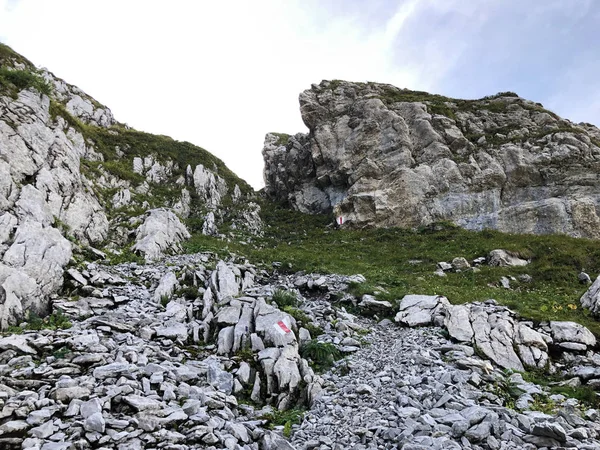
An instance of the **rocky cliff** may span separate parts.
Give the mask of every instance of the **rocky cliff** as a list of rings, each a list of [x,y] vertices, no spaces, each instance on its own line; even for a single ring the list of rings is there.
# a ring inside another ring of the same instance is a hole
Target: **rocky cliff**
[[[545,109],[541,105],[507,92],[477,100],[458,100],[431,94],[406,90],[383,84],[324,81],[300,94],[300,110],[310,133],[291,136],[273,133],[266,135],[264,150],[266,194],[272,199],[286,202],[301,211],[315,213],[334,213],[357,226],[391,226],[414,227],[446,219],[468,229],[478,230],[488,228],[514,233],[562,233],[578,237],[600,238],[600,220],[598,214],[600,203],[600,130],[591,124],[574,124]]]
[[[135,131],[115,120],[110,110],[74,86],[70,85],[46,70],[39,70],[29,61],[0,43],[0,329],[14,325],[27,314],[45,315],[49,307],[48,298],[62,287],[63,268],[75,257],[90,251],[103,258],[106,254],[128,258],[135,252],[150,261],[175,248],[190,234],[180,218],[210,234],[217,234],[219,225],[226,221],[228,227],[260,233],[258,206],[250,202],[253,190],[224,166],[222,162],[206,151],[191,144]]]

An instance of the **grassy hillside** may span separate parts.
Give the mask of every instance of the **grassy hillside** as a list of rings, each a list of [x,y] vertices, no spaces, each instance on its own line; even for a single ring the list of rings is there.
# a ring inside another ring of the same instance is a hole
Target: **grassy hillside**
[[[299,271],[349,274],[362,273],[367,279],[367,284],[355,288],[356,294],[375,293],[378,298],[395,301],[410,293],[446,295],[453,304],[493,298],[518,312],[524,317],[538,321],[549,320],[570,320],[582,323],[600,336],[600,324],[581,308],[578,300],[588,287],[578,282],[577,274],[584,268],[593,279],[600,271],[600,242],[557,235],[542,236],[505,234],[496,231],[470,232],[446,223],[432,225],[416,230],[397,229],[339,230],[331,228],[332,218],[325,216],[310,216],[264,202],[262,206],[263,219],[268,226],[264,237],[245,245],[196,235],[187,244],[187,251],[213,250],[222,253],[231,252],[248,257],[251,261],[269,266],[274,261],[282,262],[282,268],[291,272]],[[482,266],[479,272],[467,271],[442,277],[433,274],[439,261],[448,261],[461,256],[471,260],[499,248],[510,250],[532,260],[527,267],[505,268]],[[500,277],[517,277],[522,274],[529,274],[533,280],[529,283],[511,281],[511,291],[498,286]]]

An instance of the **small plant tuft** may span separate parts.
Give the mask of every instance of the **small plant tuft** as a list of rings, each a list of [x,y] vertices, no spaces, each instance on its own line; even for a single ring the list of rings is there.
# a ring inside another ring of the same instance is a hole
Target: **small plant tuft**
[[[301,409],[296,408],[284,411],[273,410],[260,418],[268,421],[271,429],[277,426],[284,426],[283,433],[286,438],[291,437],[292,425],[299,424],[301,423],[305,411]]]
[[[316,338],[302,345],[300,349],[301,356],[306,359],[311,360],[316,371],[322,372],[327,370],[332,367],[336,360],[341,358],[341,352],[333,344],[320,342]]]
[[[286,307],[296,307],[298,304],[298,300],[296,294],[292,292],[280,289],[275,291],[272,297],[272,301],[281,309],[283,309]]]
[[[52,89],[48,82],[39,75],[29,70],[15,70],[4,67],[0,67],[0,92],[3,91],[10,93],[14,97],[22,90],[32,88],[43,94],[48,96],[52,94]]]

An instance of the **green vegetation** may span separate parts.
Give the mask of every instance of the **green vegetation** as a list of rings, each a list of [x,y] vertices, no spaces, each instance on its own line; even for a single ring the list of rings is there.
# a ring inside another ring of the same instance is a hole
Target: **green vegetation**
[[[14,51],[7,45],[0,43],[0,93],[7,94],[16,99],[18,92],[25,89],[32,88],[43,94],[50,96],[52,92],[52,87],[42,76],[38,74],[34,65],[28,60]]]
[[[384,88],[384,94],[381,99],[384,103],[389,104],[400,102],[426,102],[430,113],[443,115],[455,120],[456,118],[454,109],[447,104],[450,102],[456,102],[456,100],[437,94],[431,94],[426,92],[398,89],[391,86]]]
[[[209,169],[214,171],[226,181],[229,186],[239,185],[242,192],[249,192],[251,188],[231,171],[222,161],[207,151],[188,142],[181,142],[165,136],[146,133],[121,127],[114,127],[110,129],[96,127],[84,126],[84,136],[94,142],[96,149],[102,153],[106,161],[120,161],[124,164],[128,172],[133,173],[133,157],[155,156],[161,161],[169,159],[175,162],[177,167],[173,172],[174,177],[185,174],[186,167],[190,165],[193,169],[197,165],[201,164]],[[119,171],[115,175],[122,177],[121,169],[115,169]],[[111,167],[104,167],[109,171],[114,170],[115,166]],[[122,155],[117,152],[118,148]]]
[[[107,251],[108,264],[112,265],[116,265],[124,263],[134,262],[142,265],[145,261],[143,257],[133,252],[130,247],[126,247],[118,253]]]
[[[184,287],[180,287],[175,293],[175,296],[179,297],[183,297],[189,300],[193,300],[197,298],[199,296],[199,292],[197,287],[193,286],[182,286]]]
[[[12,334],[18,334],[24,331],[29,330],[37,331],[45,329],[53,330],[66,329],[70,328],[72,324],[67,316],[65,316],[62,310],[58,309],[51,314],[43,318],[32,312],[29,313],[26,322],[26,326],[12,326],[7,329],[7,333]]]
[[[529,407],[529,409],[542,412],[546,414],[553,415],[556,411],[557,407],[556,403],[547,396],[545,395],[535,394],[533,395],[534,401]]]
[[[62,347],[61,347],[52,354],[56,359],[64,359],[69,355],[72,353],[70,349],[68,347],[64,346]]]
[[[495,382],[493,388],[493,393],[503,400],[503,406],[513,409],[515,408],[515,402],[524,392],[516,383],[510,380],[508,376]]]
[[[283,268],[292,272],[302,271],[320,273],[363,274],[368,282],[356,287],[357,293],[375,293],[377,298],[394,302],[409,293],[445,295],[454,304],[493,298],[518,312],[524,317],[537,321],[550,320],[571,320],[581,323],[600,336],[600,324],[579,306],[578,300],[588,287],[578,282],[577,275],[583,269],[592,274],[600,273],[600,241],[574,238],[561,235],[513,235],[490,230],[475,232],[465,230],[448,223],[435,224],[417,229],[391,229],[337,230],[331,229],[332,218],[320,215],[312,216],[293,211],[281,206],[263,203],[261,215],[267,225],[264,238],[255,238],[252,245],[243,245],[195,234],[185,247],[190,252],[209,250],[226,257],[234,252],[268,268],[274,260],[281,262]],[[499,247],[531,258],[531,264],[524,267],[505,268],[482,266],[478,272],[465,271],[440,277],[433,274],[437,262],[450,260],[461,255],[469,260],[485,255]],[[512,290],[497,287],[500,276],[517,277],[522,274],[528,274],[533,278],[530,283],[511,281]]]
[[[299,424],[302,420],[305,411],[301,409],[292,409],[284,411],[273,410],[260,418],[269,422],[271,429],[272,429],[276,426],[284,426],[283,434],[288,439],[291,435],[291,427],[295,424]]]
[[[332,367],[336,360],[340,359],[342,355],[338,349],[333,344],[320,342],[314,339],[301,346],[300,351],[301,356],[306,359],[312,361],[312,367],[318,372],[322,372],[326,371]]]
[[[558,384],[563,379],[558,375],[549,374],[543,371],[531,371],[522,373],[524,380],[543,386],[548,391],[548,395],[560,394],[570,398],[574,398],[578,400],[587,407],[594,408],[600,408],[600,394],[589,386],[579,386],[575,387],[569,386],[562,386]],[[536,401],[540,402],[542,405],[549,402],[536,397]]]
[[[299,309],[292,306],[284,306],[283,311],[292,316],[296,321],[299,326],[303,327],[308,330],[310,334],[313,338],[323,334],[323,330],[318,326],[313,323],[308,315],[303,311]]]
[[[4,44],[0,43],[0,66],[5,66],[10,65],[14,62],[18,64],[21,64],[31,69],[34,69],[34,65],[27,59],[13,50],[13,49],[8,46]]]
[[[269,133],[278,137],[276,144],[277,145],[281,146],[285,146],[288,144],[290,136],[289,134],[273,132]]]
[[[298,300],[296,294],[292,292],[279,289],[275,291],[272,297],[272,301],[277,304],[280,309],[283,309],[290,306],[294,307],[298,305]]]
[[[33,88],[39,92],[46,95],[50,95],[52,91],[51,87],[40,75],[28,70],[16,70],[0,67],[0,92],[5,92],[15,98],[19,91],[30,88]]]

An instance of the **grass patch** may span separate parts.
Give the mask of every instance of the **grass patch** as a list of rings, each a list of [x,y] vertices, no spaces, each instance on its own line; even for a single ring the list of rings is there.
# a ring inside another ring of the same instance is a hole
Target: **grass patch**
[[[323,372],[331,368],[336,361],[342,357],[341,353],[333,344],[320,342],[314,339],[301,346],[300,351],[301,356],[306,359],[311,361],[314,369],[318,372]]]
[[[292,292],[279,289],[275,291],[273,295],[271,300],[281,309],[288,307],[294,307],[298,305],[298,300],[296,294]]]
[[[592,275],[600,272],[600,241],[568,237],[563,235],[514,235],[491,230],[476,232],[464,230],[448,223],[436,224],[418,229],[390,228],[386,229],[336,230],[329,226],[333,221],[330,216],[308,215],[266,202],[261,205],[261,215],[266,225],[264,237],[254,239],[252,245],[242,245],[196,234],[185,246],[188,251],[213,251],[223,257],[233,252],[269,269],[273,261],[280,261],[283,268],[291,272],[355,274],[360,273],[366,277],[367,283],[354,288],[356,294],[379,292],[377,298],[383,300],[399,299],[408,294],[437,294],[446,296],[454,304],[486,300],[492,298],[534,321],[553,320],[567,320],[579,322],[600,336],[600,323],[579,306],[578,300],[588,287],[578,282],[577,275],[583,268]],[[468,271],[450,273],[444,278],[433,275],[437,261],[449,261],[461,255],[469,260],[485,255],[497,248],[531,256],[531,264],[524,267],[505,268],[482,266],[479,272]],[[501,276],[516,277],[521,274],[528,274],[533,278],[529,284],[511,281],[512,291],[496,287]],[[415,259],[423,261],[419,264],[410,264]]]
[[[199,294],[198,288],[194,286],[183,286],[175,291],[175,296],[180,297],[182,297],[189,300],[193,300],[197,298],[198,298]]]
[[[287,438],[291,437],[291,429],[292,425],[299,424],[301,423],[305,410],[295,408],[285,411],[273,410],[260,418],[268,421],[271,429],[272,429],[276,426],[284,426],[283,434]]]
[[[67,329],[71,327],[72,324],[67,316],[65,316],[62,310],[58,309],[51,314],[43,318],[32,312],[29,312],[24,326],[10,326],[5,332],[9,334],[20,334],[24,331],[32,330],[33,331],[39,331],[44,329],[55,330]]]
[[[14,98],[16,98],[17,93],[25,89],[32,88],[41,93],[49,96],[52,92],[51,86],[39,75],[29,70],[15,70],[4,67],[0,67],[0,92],[6,92]]]
[[[11,65],[11,66],[15,63],[22,64],[31,69],[35,67],[33,63],[15,51],[7,45],[0,43],[0,66],[4,66]]]
[[[581,386],[575,387],[558,385],[558,383],[564,379],[559,375],[550,374],[540,371],[522,372],[523,380],[543,386],[548,390],[548,395],[560,394],[570,398],[574,398],[576,399],[586,406],[592,408],[600,408],[600,394],[589,386]],[[543,399],[541,400],[543,404]]]
[[[138,264],[144,264],[145,259],[131,250],[131,247],[126,247],[118,253],[114,253],[109,250],[107,253],[108,264],[115,265],[134,262]]]
[[[202,148],[187,142],[180,142],[166,136],[150,134],[118,126],[108,129],[84,125],[84,136],[95,144],[96,150],[103,154],[106,162],[119,162],[124,165],[129,173],[133,174],[133,157],[155,156],[159,161],[172,160],[175,164],[173,171],[173,178],[184,174],[188,164],[193,169],[200,164],[209,169],[214,171],[225,180],[232,189],[236,183],[244,193],[252,192],[252,188],[229,169],[225,165],[221,160]],[[117,147],[122,152],[124,156],[117,155]]]
[[[271,132],[270,134],[277,136],[278,140],[277,139],[276,145],[281,146],[285,146],[288,144],[290,136],[289,134],[283,133]]]

